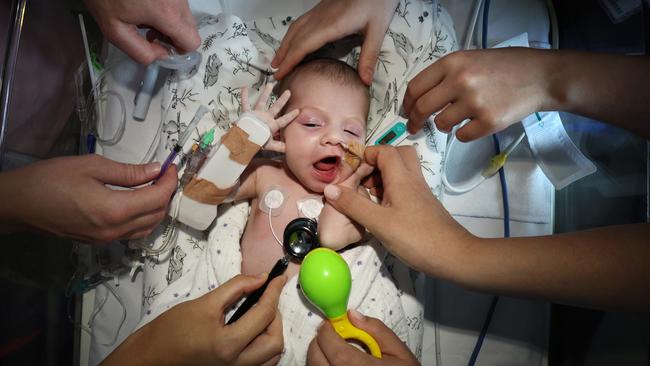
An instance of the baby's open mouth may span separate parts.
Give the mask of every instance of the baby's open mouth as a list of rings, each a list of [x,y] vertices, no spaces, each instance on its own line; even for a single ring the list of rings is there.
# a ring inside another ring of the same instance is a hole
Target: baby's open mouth
[[[325,158],[324,158],[315,163],[314,166],[317,170],[322,171],[330,171],[334,169],[338,166],[340,158],[336,156],[330,156]]]

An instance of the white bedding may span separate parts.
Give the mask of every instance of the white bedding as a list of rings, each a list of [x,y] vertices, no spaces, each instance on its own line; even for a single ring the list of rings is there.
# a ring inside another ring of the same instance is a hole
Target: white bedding
[[[423,347],[423,364],[461,365],[467,362],[487,308],[486,302],[489,297],[464,291],[451,285],[428,279],[426,285],[428,299],[426,308],[425,337]],[[522,365],[539,365],[545,362],[546,309],[544,304],[520,300],[502,299],[480,356],[480,364],[491,365],[513,364]],[[195,10],[214,14],[224,10],[229,10],[245,19],[254,19],[261,14],[270,15],[292,14],[300,10],[307,11],[316,1],[287,0],[271,2],[258,0],[220,1],[191,1]],[[81,352],[81,364],[96,364],[114,348],[102,345],[115,334],[119,317],[122,313],[121,306],[111,296],[93,324],[92,348],[89,359],[87,353]],[[476,202],[476,197],[455,196],[452,202],[443,197],[443,202],[451,208],[455,217],[470,230],[481,236],[501,236],[502,221],[499,213],[489,218],[482,218],[467,214],[463,211],[469,202]],[[140,142],[154,137],[150,126],[146,125],[149,120],[143,123],[128,123],[125,135],[127,148],[104,149],[104,154],[117,160],[137,162],[147,149]],[[126,321],[120,332],[119,342],[125,338],[135,326],[140,317],[143,284],[140,277],[133,283],[122,280],[118,293],[131,304]],[[512,226],[513,235],[534,235],[551,233],[552,219],[542,215],[531,223],[524,216],[516,216]],[[527,179],[544,188],[548,188],[548,182],[535,170],[535,166],[524,155],[508,172],[510,179],[523,180]],[[539,196],[537,192],[524,185],[511,185],[511,189],[515,189],[514,195],[535,203],[544,214],[552,211],[552,194]],[[120,92],[126,95],[133,95],[142,70],[127,67],[121,75],[132,83],[124,83]],[[508,9],[499,9],[504,13],[496,13],[497,6],[493,6],[494,17],[502,22],[494,26],[507,25]],[[543,18],[537,15],[524,24],[530,28],[532,24],[538,24],[540,29],[548,28],[548,22],[535,22]],[[484,182],[486,191],[498,192],[498,183],[494,180]],[[494,200],[494,193],[477,198],[486,202]],[[99,299],[109,294],[100,286],[97,291]],[[152,100],[152,106],[161,104],[160,93]],[[160,110],[151,107],[150,112],[160,120]],[[538,8],[541,1],[522,1]],[[92,301],[84,302],[84,308],[92,307]],[[463,13],[455,6],[452,14]]]

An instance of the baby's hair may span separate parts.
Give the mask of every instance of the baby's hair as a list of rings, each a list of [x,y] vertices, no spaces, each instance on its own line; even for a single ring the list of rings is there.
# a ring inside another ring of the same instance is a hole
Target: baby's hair
[[[368,88],[363,82],[359,76],[356,69],[344,62],[337,59],[329,58],[315,58],[308,59],[299,64],[293,71],[275,85],[274,90],[275,95],[280,96],[285,90],[289,89],[292,82],[295,78],[302,74],[313,73],[334,82],[339,83],[344,86],[349,86],[356,87],[368,94]]]

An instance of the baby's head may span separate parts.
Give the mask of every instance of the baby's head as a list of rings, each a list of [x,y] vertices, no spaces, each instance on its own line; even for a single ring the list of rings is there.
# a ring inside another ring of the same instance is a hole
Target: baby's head
[[[284,110],[301,109],[298,117],[280,132],[286,147],[285,164],[290,171],[305,187],[314,192],[321,193],[326,185],[343,181],[353,173],[353,169],[343,160],[345,152],[340,142],[348,144],[352,142],[364,144],[366,135],[366,123],[369,106],[368,88],[359,77],[356,70],[342,61],[331,59],[315,59],[302,64],[276,85],[276,96],[288,88],[291,92],[291,98]]]

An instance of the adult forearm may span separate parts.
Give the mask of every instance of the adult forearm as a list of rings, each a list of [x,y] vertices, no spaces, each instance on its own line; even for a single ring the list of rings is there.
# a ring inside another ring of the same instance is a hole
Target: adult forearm
[[[650,310],[650,225],[645,224],[617,226],[566,234],[540,237],[525,237],[502,239],[481,239],[466,247],[462,262],[447,268],[453,271],[448,278],[470,289],[511,296],[539,298],[564,303],[602,308],[617,308],[646,311]]]
[[[600,54],[571,51],[538,51],[544,52],[546,72],[549,78],[549,96],[544,110],[562,110],[608,122],[636,133],[646,138],[650,138],[650,121],[648,117],[648,109],[650,105],[650,61],[649,57]]]
[[[10,172],[0,173],[0,234],[12,232],[22,229],[24,226],[19,217],[20,210],[26,205],[30,203],[26,202],[20,202],[21,191],[21,187],[19,184],[21,180],[17,172]]]

